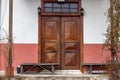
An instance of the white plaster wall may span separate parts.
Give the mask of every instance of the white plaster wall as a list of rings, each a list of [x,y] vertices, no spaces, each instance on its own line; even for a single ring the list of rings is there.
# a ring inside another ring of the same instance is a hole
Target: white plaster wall
[[[107,12],[109,5],[109,1],[107,0],[82,0],[82,7],[83,7],[85,11],[84,20],[84,43],[103,43],[103,42],[105,38],[105,36],[103,36],[103,33],[107,32],[106,31],[106,30],[108,23],[106,23],[106,19],[107,19],[105,15],[106,11]]]
[[[7,38],[8,36],[8,0],[1,0],[1,7],[0,16],[1,14],[0,23],[0,37],[3,38]],[[4,41],[0,41],[0,43],[2,42]],[[6,40],[5,41],[6,43]]]
[[[14,38],[14,42],[17,43],[38,43],[38,13],[37,9],[40,5],[40,0],[14,0],[14,15],[13,13],[14,17],[13,15],[14,19],[13,17],[14,24],[13,22],[14,32],[13,30]]]
[[[0,25],[1,23],[1,0],[0,1]]]
[[[40,0],[13,0],[14,4],[13,13],[13,25],[14,43],[38,43],[38,14],[37,9],[39,5],[40,7]],[[108,2],[108,0],[82,0],[82,7],[83,7],[85,11],[84,20],[84,43],[103,43],[104,38],[103,33],[105,33],[107,26],[106,20],[106,16],[104,14],[107,10],[109,5]],[[7,5],[6,13],[4,13],[5,16],[3,20],[4,20],[3,26],[6,27],[8,26],[8,7]],[[2,0],[2,10],[1,15],[3,15],[4,10],[5,6],[5,2],[6,0]],[[5,28],[6,30],[9,28]],[[8,0],[7,1],[8,4]]]

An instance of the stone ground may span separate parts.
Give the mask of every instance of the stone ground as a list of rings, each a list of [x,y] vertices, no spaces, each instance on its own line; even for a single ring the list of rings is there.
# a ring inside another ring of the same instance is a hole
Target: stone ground
[[[81,71],[72,71],[74,70],[70,71],[67,70],[65,73],[65,71],[61,72],[59,71],[54,74],[51,74],[51,71],[50,73],[42,71],[44,72],[42,74],[42,72],[38,74],[17,74],[17,72],[14,72],[14,77],[11,77],[11,79],[8,79],[8,78],[4,76],[4,72],[0,72],[0,80],[109,80],[107,75],[105,74],[93,74],[91,75],[86,73],[84,74],[79,72]],[[58,73],[59,72],[61,73]]]
[[[87,74],[75,75],[57,75],[53,74],[55,75],[50,74],[46,75],[48,74],[43,75],[45,74],[23,74],[21,75],[20,73],[19,75],[15,75],[15,77],[13,77],[10,79],[7,78],[3,76],[0,77],[0,80],[108,80],[108,79],[107,75],[101,74],[103,75],[91,75]]]

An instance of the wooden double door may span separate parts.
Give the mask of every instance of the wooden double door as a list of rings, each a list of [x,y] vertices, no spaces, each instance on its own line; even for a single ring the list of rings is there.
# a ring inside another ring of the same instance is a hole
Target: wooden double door
[[[80,27],[80,18],[78,17],[44,17],[40,18],[42,19],[42,27],[41,25],[42,31],[42,38],[41,36],[42,46],[41,53],[42,63],[59,63],[60,65],[59,67],[62,69],[80,69],[80,30],[81,32]]]

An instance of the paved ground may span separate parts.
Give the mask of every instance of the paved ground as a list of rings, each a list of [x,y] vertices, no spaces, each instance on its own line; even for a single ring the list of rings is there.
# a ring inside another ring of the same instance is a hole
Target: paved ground
[[[95,75],[85,74],[74,72],[74,74],[72,74],[73,72],[70,74],[66,73],[64,74],[52,74],[47,72],[47,74],[43,73],[37,74],[17,74],[16,71],[14,75],[16,75],[10,79],[13,80],[108,80],[108,76],[103,74],[102,75],[100,74]],[[3,76],[5,75],[0,73],[0,80],[10,80],[7,78]]]
[[[26,74],[20,75],[22,74],[18,75],[15,75],[15,77],[12,77],[11,80],[108,80],[108,79],[107,75],[91,75],[87,74],[77,75],[54,75],[48,74],[50,75],[37,74],[39,75],[33,74]],[[7,78],[2,76],[0,79],[1,80],[10,80]]]

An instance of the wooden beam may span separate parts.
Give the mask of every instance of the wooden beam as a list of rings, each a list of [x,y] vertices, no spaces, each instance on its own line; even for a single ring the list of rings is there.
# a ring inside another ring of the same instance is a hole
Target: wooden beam
[[[9,33],[8,46],[8,51],[9,49],[8,56],[8,66],[12,66],[12,46],[13,42],[12,33],[13,26],[12,28],[13,24],[13,0],[9,0]]]

